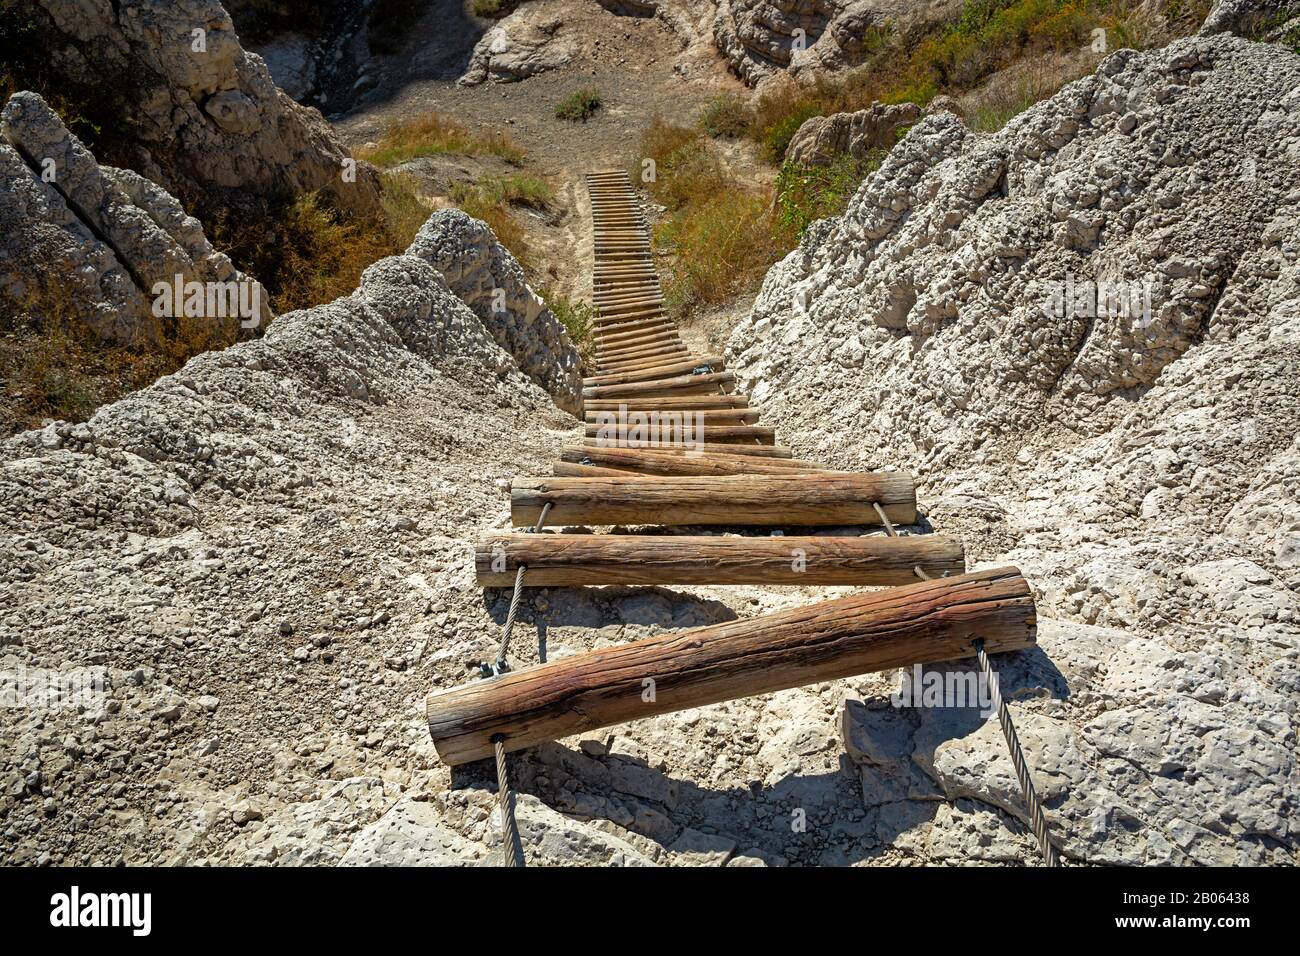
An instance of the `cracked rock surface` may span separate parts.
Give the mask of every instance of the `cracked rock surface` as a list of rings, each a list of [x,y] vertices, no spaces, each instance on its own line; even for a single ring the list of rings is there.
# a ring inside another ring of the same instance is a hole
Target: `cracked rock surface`
[[[235,268],[226,255],[213,250],[197,220],[187,215],[177,200],[159,186],[132,171],[101,165],[36,93],[17,92],[0,113],[0,219],[5,227],[0,236],[0,302],[14,309],[36,311],[45,321],[57,316],[78,318],[107,340],[156,342],[166,332],[153,313],[155,283],[252,283],[247,300],[261,306],[247,317],[249,325],[264,326],[273,317],[267,292]],[[232,338],[240,318],[211,318],[199,321],[230,322]]]
[[[40,43],[49,53],[51,68],[67,81],[120,97],[119,115],[132,117],[127,133],[136,151],[129,165],[174,194],[201,198],[215,210],[224,204],[245,205],[252,196],[268,202],[286,188],[295,193],[326,189],[343,210],[369,216],[379,210],[378,176],[370,166],[358,164],[352,182],[342,178],[343,163],[349,158],[337,136],[317,110],[301,106],[275,86],[262,58],[243,49],[228,13],[217,0],[37,0]]]
[[[1300,526],[1297,522],[1300,304],[1300,58],[1278,47],[1218,36],[1185,39],[1153,53],[1122,51],[993,135],[972,135],[952,113],[933,114],[916,125],[838,217],[814,225],[803,245],[770,272],[752,314],[734,333],[729,349],[741,382],[800,456],[843,467],[903,468],[916,473],[923,510],[936,530],[962,535],[975,566],[1017,564],[1036,590],[1042,624],[1039,649],[994,661],[1064,856],[1092,863],[1294,863],[1297,853],[1295,736],[1300,625]],[[928,859],[1033,860],[1015,783],[997,725],[977,713],[866,702],[848,707],[843,732],[879,840]],[[1109,283],[1140,291],[1134,307],[1087,308],[1088,291]]]

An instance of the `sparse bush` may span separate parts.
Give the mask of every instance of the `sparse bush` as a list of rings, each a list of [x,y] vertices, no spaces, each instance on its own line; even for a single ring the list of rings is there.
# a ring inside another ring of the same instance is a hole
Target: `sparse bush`
[[[680,317],[697,307],[720,304],[736,294],[756,287],[769,267],[784,251],[774,239],[769,196],[766,191],[746,190],[737,183],[731,188],[685,207],[656,230],[656,241],[673,256],[671,276],[666,284],[665,301],[670,311]]]
[[[707,104],[700,116],[700,126],[710,137],[735,139],[745,135],[749,125],[749,120],[743,99],[730,93],[716,97]]]
[[[762,94],[754,104],[748,133],[759,145],[764,158],[773,163],[780,163],[791,140],[804,121],[814,116],[835,112],[839,105],[833,97],[824,95],[825,87],[805,88],[784,84]]]
[[[551,311],[564,327],[570,339],[582,358],[584,365],[592,366],[594,358],[594,337],[596,309],[587,302],[574,302],[543,289],[540,294]]]
[[[61,277],[38,266],[26,270],[26,290],[20,302],[7,302],[0,312],[0,421],[0,435],[40,425],[47,418],[80,421],[90,417],[99,405],[116,399],[180,368],[190,357],[204,351],[223,348],[247,334],[237,324],[184,316],[155,320],[145,316],[139,336],[131,343],[107,342],[75,316],[78,312]]]
[[[792,247],[800,241],[809,224],[815,220],[841,214],[864,179],[880,165],[885,155],[884,151],[874,151],[869,157],[859,160],[845,154],[822,166],[805,166],[788,160],[781,166],[776,185],[776,225],[786,246]]]
[[[526,206],[536,209],[545,209],[553,202],[554,192],[545,180],[535,175],[526,173],[514,173],[503,176],[486,176],[479,179],[476,186],[491,201],[499,203],[508,203]]]
[[[442,154],[481,155],[495,155],[514,165],[522,164],[524,157],[524,151],[503,133],[478,134],[470,132],[462,125],[444,116],[434,113],[397,123],[387,128],[380,137],[375,148],[357,151],[357,157],[380,166],[391,166],[423,156]]]
[[[930,29],[924,37],[904,36],[890,26],[873,27],[866,36],[864,65],[840,77],[811,84],[779,83],[759,97],[749,109],[748,136],[757,143],[768,162],[781,163],[789,141],[805,120],[813,116],[861,110],[878,101],[888,104],[913,102],[923,106],[940,93],[957,96],[975,89],[991,75],[1030,55],[1085,48],[1094,29],[1106,29],[1109,49],[1127,46],[1146,48],[1195,30],[1204,16],[1208,0],[1172,0],[1164,5],[1164,18],[1172,25],[1166,28],[1146,10],[1124,0],[965,0],[958,17]],[[1043,88],[1043,95],[1050,95],[1056,88]],[[985,121],[991,124],[998,118],[990,114]]]
[[[487,224],[501,244],[509,250],[526,269],[534,268],[532,251],[521,223],[510,207],[510,202],[504,189],[492,180],[485,179],[475,183],[457,183],[451,190],[451,200],[465,213]]]
[[[558,103],[555,109],[556,118],[565,120],[585,122],[597,112],[603,104],[602,93],[594,88],[583,88],[570,94]]]
[[[985,133],[997,132],[1016,116],[1055,93],[1062,87],[1087,71],[1087,64],[1077,64],[1072,68],[1038,68],[1017,76],[998,76],[966,98],[966,125],[973,131]]]
[[[245,271],[259,279],[268,290],[274,311],[282,313],[321,304],[351,293],[357,287],[362,271],[378,259],[403,252],[429,214],[408,178],[393,174],[383,175],[382,214],[370,219],[348,219],[336,211],[325,194],[312,193],[285,200],[268,219],[271,228],[250,226],[242,219],[219,219],[209,231],[214,245],[229,254]]]
[[[542,179],[534,175],[521,173],[504,176],[485,176],[472,183],[464,182],[454,184],[450,191],[450,198],[461,210],[488,225],[502,244],[529,270],[534,266],[532,251],[520,220],[510,207],[515,205],[538,209],[546,209],[553,200],[553,189]]]
[[[654,160],[654,180],[645,184],[656,199],[671,209],[679,209],[687,205],[707,198],[730,185],[719,162],[710,150],[707,141],[698,130],[669,123],[656,116],[642,135],[640,152],[643,159]],[[640,164],[638,162],[634,182],[639,178]]]
[[[642,159],[654,159],[656,178],[644,184],[651,194],[673,214],[655,230],[655,245],[672,256],[671,274],[665,283],[665,299],[668,309],[680,319],[696,308],[722,302],[729,296],[757,285],[766,269],[783,253],[773,235],[769,190],[750,188],[729,175],[714,153],[701,129],[678,126],[655,117],[642,136],[634,181],[638,180]]]
[[[6,384],[0,399],[0,435],[7,436],[28,428],[38,427],[47,419],[85,421],[99,406],[145,386],[180,367],[188,356],[175,356],[118,346],[99,340],[89,328],[56,318],[42,322],[23,312],[5,315],[0,321],[0,380]]]

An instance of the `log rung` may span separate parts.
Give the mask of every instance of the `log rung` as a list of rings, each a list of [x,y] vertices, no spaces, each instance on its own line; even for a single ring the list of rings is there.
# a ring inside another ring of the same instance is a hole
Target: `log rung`
[[[683,420],[712,424],[716,423],[732,425],[753,424],[758,422],[761,414],[755,409],[672,410],[665,411],[653,410],[630,409],[623,412],[609,410],[601,411],[583,410],[586,424],[597,424],[611,419],[626,422],[641,420],[647,420],[656,425],[660,420],[679,421]]]
[[[706,392],[715,390],[721,386],[733,383],[735,379],[734,372],[719,372],[709,374],[687,375],[645,382],[584,387],[582,394],[584,398],[594,398],[628,396],[646,396],[665,394]]]
[[[766,445],[775,445],[775,429],[769,426],[713,423],[702,424],[691,416],[657,417],[643,423],[636,420],[618,422],[616,413],[595,413],[607,416],[603,421],[585,425],[585,436],[596,440],[605,439],[635,446],[638,441],[646,439],[692,447],[705,442],[718,443],[755,443]]]
[[[649,442],[632,449],[599,439],[583,438],[583,447],[588,449],[603,450],[635,450],[663,454],[690,456],[701,454],[741,455],[768,458],[793,459],[793,453],[789,447],[780,445],[754,445],[706,443],[701,447],[684,448],[680,445],[671,445]]]
[[[644,370],[600,375],[583,379],[583,388],[632,383],[662,379],[668,379],[684,374],[690,374],[700,370],[720,371],[725,365],[722,356],[703,356],[674,362],[670,361]]]
[[[718,445],[701,452],[693,452],[623,448],[603,448],[588,446],[566,446],[561,453],[561,462],[613,468],[636,473],[667,475],[723,475],[771,473],[780,474],[795,471],[829,471],[814,462],[773,455],[740,454],[741,450],[773,451],[778,446],[740,446]]]
[[[552,478],[517,478],[510,484],[511,520],[515,527],[535,525],[545,504],[551,504],[546,523],[553,525],[717,525],[791,527],[879,525],[881,520],[874,506],[877,502],[893,524],[910,526],[917,518],[913,479],[904,473],[838,474],[747,475],[718,477]]]
[[[820,585],[893,586],[915,583],[917,567],[934,579],[964,573],[965,554],[958,539],[939,535],[873,536],[672,536],[564,534],[518,534],[493,537],[477,544],[475,555],[476,583],[483,587],[512,587],[518,568],[525,565],[527,586],[650,585]]]
[[[444,763],[455,765],[492,756],[497,739],[507,752],[624,722],[733,699],[916,664],[970,658],[977,638],[991,654],[1032,647],[1036,636],[1036,611],[1029,585],[1015,568],[1000,568],[845,597],[754,618],[661,635],[564,658],[434,693],[426,699],[426,718],[436,750]]]

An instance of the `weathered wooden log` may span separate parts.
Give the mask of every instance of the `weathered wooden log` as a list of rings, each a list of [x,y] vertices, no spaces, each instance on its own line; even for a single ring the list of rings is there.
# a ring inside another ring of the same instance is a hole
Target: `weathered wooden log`
[[[607,314],[605,310],[614,305],[640,298],[649,298],[656,304],[662,304],[662,294],[657,285],[646,284],[642,286],[631,286],[625,285],[610,287],[611,292],[626,293],[626,295],[601,295],[602,290],[597,290],[593,297],[593,304],[602,315]]]
[[[679,361],[690,355],[687,347],[681,343],[671,343],[662,347],[645,350],[638,354],[634,353],[627,357],[597,364],[597,374],[610,374],[621,371],[635,371],[661,364],[667,361]]]
[[[689,357],[690,353],[685,347],[671,346],[668,349],[605,363],[597,363],[595,371],[597,375],[639,371],[667,362],[682,361]]]
[[[723,357],[715,355],[696,356],[683,361],[670,362],[639,371],[618,373],[590,377],[583,380],[584,388],[640,382],[671,378],[684,374],[692,373],[697,369],[709,369],[718,372],[726,366]]]
[[[681,338],[675,329],[660,325],[661,328],[637,329],[630,333],[618,333],[614,336],[595,338],[595,359],[616,359],[625,358],[633,352],[666,345],[682,345]]]
[[[657,278],[650,274],[615,276],[596,284],[593,295],[598,299],[619,296],[629,296],[633,294],[648,294],[659,295],[663,293]]]
[[[512,586],[520,564],[527,566],[525,582],[528,586],[789,584],[879,586],[912,584],[918,579],[916,568],[933,578],[962,574],[965,570],[965,554],[959,539],[938,535],[909,535],[894,537],[775,536],[771,537],[550,534],[514,534],[485,539],[477,545],[475,555],[476,584],[486,588]]]
[[[645,397],[678,394],[699,394],[717,390],[720,386],[728,386],[735,382],[735,374],[730,372],[713,373],[681,376],[644,382],[587,387],[582,390],[583,399],[629,396]]]
[[[644,343],[633,343],[615,350],[603,351],[597,350],[596,361],[614,363],[632,361],[648,357],[653,357],[655,352],[659,350],[677,350],[685,348],[685,344],[672,332],[671,336]]]
[[[562,452],[561,462],[578,466],[592,466],[618,470],[626,473],[658,475],[698,475],[779,474],[795,471],[822,472],[830,470],[817,464],[797,459],[734,454],[680,454],[624,448],[567,447]],[[583,473],[562,471],[557,464],[554,474],[581,477]],[[775,446],[751,446],[767,448]]]
[[[676,325],[669,319],[659,316],[640,319],[630,319],[626,321],[595,328],[593,335],[596,341],[597,348],[606,350],[633,344],[640,338],[669,334],[675,337],[679,334]]]
[[[741,393],[735,393],[724,395],[702,396],[684,396],[673,398],[662,398],[644,402],[635,402],[636,407],[653,410],[726,408],[744,408],[749,406],[749,397]],[[594,399],[583,404],[586,410],[615,410],[631,407],[626,399]]]
[[[546,522],[551,525],[725,525],[786,527],[881,524],[873,503],[878,502],[891,522],[907,526],[916,520],[915,490],[911,476],[903,473],[751,475],[716,477],[681,476],[677,477],[643,476],[624,478],[516,478],[510,483],[511,519],[514,527],[535,525],[546,502],[552,503]]]
[[[662,289],[656,276],[650,273],[645,274],[615,275],[599,279],[595,283],[593,294],[597,297],[607,294],[638,292],[650,294],[662,294]]]
[[[640,360],[649,357],[655,357],[654,353],[658,350],[678,350],[686,346],[674,333],[674,337],[668,337],[646,343],[633,343],[612,351],[597,351],[596,358],[597,363],[617,363]]]
[[[614,371],[637,370],[667,361],[683,361],[690,354],[685,345],[679,342],[674,343],[670,342],[662,346],[654,347],[641,351],[640,354],[633,353],[625,357],[610,359],[603,361],[597,359],[597,368],[600,375]]]
[[[740,465],[719,466],[708,461],[702,462],[698,459],[683,459],[684,464],[678,467],[669,466],[660,469],[600,466],[569,462],[561,460],[553,464],[552,474],[556,477],[628,477],[640,475],[711,475],[764,474],[821,473],[822,469],[785,469],[769,465],[782,459],[736,458]],[[709,456],[710,460],[721,456]]]
[[[598,359],[611,359],[626,355],[638,350],[642,350],[657,346],[683,344],[676,329],[665,320],[657,320],[641,325],[631,325],[614,329],[607,334],[596,333],[595,338],[595,348]]]
[[[632,312],[662,308],[664,301],[663,295],[656,291],[638,291],[623,297],[594,295],[593,300],[597,312],[596,321],[615,322],[615,317]]]
[[[678,338],[678,330],[671,320],[661,317],[653,317],[646,319],[630,320],[624,323],[614,323],[594,331],[597,350],[607,351],[619,348],[636,346],[638,338],[649,338],[655,336]]]
[[[683,419],[684,412],[669,412],[641,422],[631,417],[624,424],[613,421],[585,425],[585,437],[616,443],[618,447],[626,446],[635,447],[637,442],[646,441],[680,444],[691,447],[702,442],[725,444],[740,443],[775,445],[775,429],[770,426],[702,423],[691,418]],[[617,413],[598,413],[615,417]]]
[[[622,286],[604,289],[597,289],[594,294],[596,301],[618,301],[648,297],[662,298],[662,293],[654,287],[652,283],[643,278],[637,278],[634,282],[630,282]]]
[[[453,766],[493,755],[493,737],[501,737],[507,752],[645,717],[888,669],[972,657],[976,638],[992,654],[1032,647],[1036,636],[1036,614],[1030,587],[1016,568],[1001,568],[842,598],[754,618],[643,639],[537,665],[428,695],[425,707],[430,733],[441,760]]]
[[[607,420],[633,421],[638,420],[658,421],[662,419],[696,421],[707,425],[720,424],[738,425],[758,423],[760,416],[759,410],[744,408],[700,410],[654,410],[633,408],[620,411],[614,410],[596,410],[584,409],[585,422],[590,425]]]
[[[660,316],[664,314],[662,303],[650,303],[646,304],[620,305],[597,307],[597,312],[593,318],[593,324],[598,327],[626,321],[635,317],[640,318]]]
[[[793,458],[793,454],[789,446],[773,445],[751,445],[706,443],[701,447],[685,449],[678,445],[669,445],[647,442],[644,447],[638,446],[632,449],[646,452],[694,456],[699,454],[742,455],[789,459]],[[601,439],[583,438],[583,445],[586,450],[619,450],[627,447]]]
[[[580,478],[601,477],[618,477],[635,475],[640,473],[632,470],[593,466],[559,461],[554,464],[552,474],[557,477],[576,477]]]

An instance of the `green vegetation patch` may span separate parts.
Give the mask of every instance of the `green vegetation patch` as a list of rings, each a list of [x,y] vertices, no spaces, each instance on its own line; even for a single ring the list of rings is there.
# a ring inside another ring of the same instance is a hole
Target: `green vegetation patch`
[[[595,114],[603,106],[603,99],[600,91],[593,88],[583,88],[568,95],[558,103],[555,109],[556,118],[575,122],[580,121],[584,123]]]

